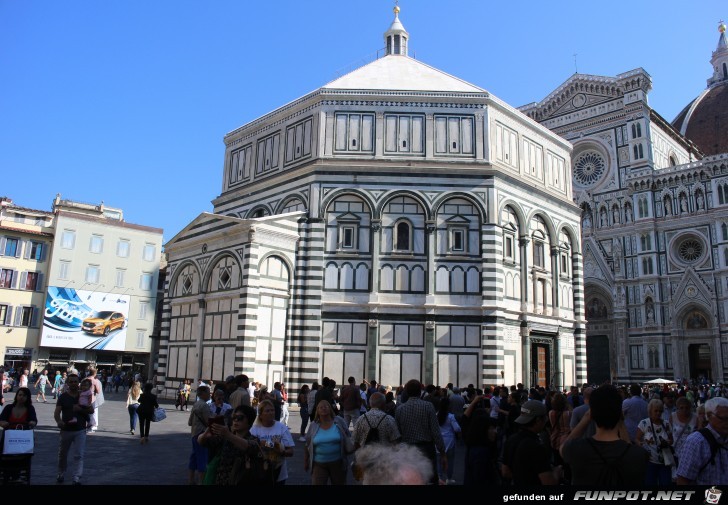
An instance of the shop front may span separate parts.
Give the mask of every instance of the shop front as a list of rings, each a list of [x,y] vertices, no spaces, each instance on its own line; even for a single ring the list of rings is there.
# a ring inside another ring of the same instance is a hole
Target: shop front
[[[22,369],[26,369],[31,370],[32,354],[32,349],[28,348],[7,347],[5,350],[4,361],[4,369],[12,374],[17,372]]]

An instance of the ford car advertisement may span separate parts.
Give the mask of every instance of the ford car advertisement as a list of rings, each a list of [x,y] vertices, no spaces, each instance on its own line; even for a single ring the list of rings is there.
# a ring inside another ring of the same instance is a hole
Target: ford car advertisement
[[[129,312],[130,296],[94,291],[89,291],[49,286],[43,314],[44,318],[40,346],[46,346],[85,349],[124,350],[127,330],[127,320]]]

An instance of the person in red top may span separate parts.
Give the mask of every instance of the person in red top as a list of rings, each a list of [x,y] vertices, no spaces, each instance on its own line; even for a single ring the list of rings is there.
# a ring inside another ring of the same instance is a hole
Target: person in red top
[[[17,391],[13,402],[5,407],[0,414],[0,427],[7,429],[14,429],[18,426],[22,426],[25,429],[33,429],[36,425],[38,421],[35,409],[32,403],[30,390],[26,387],[21,387]]]

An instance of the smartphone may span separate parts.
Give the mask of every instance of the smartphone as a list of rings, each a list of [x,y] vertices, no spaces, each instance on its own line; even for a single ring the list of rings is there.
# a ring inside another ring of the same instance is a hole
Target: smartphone
[[[224,425],[225,421],[224,416],[216,416],[208,418],[208,426],[212,426],[213,424],[217,424]]]

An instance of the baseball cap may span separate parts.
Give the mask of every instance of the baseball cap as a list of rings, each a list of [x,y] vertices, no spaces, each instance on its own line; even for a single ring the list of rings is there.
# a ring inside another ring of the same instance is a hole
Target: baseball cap
[[[519,424],[527,424],[536,418],[542,417],[546,415],[546,407],[541,401],[535,400],[527,400],[521,407],[521,415],[514,421]]]

